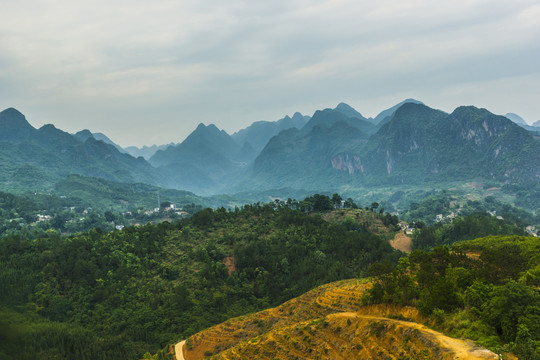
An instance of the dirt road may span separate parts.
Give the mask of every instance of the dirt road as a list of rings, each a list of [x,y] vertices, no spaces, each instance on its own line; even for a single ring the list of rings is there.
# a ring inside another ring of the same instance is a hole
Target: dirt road
[[[496,354],[486,349],[477,346],[471,342],[463,341],[465,340],[451,338],[441,333],[431,329],[421,324],[382,317],[367,315],[363,315],[351,312],[330,314],[328,317],[341,317],[358,318],[381,321],[399,324],[403,326],[416,329],[429,336],[441,345],[441,347],[447,349],[453,353],[453,359],[468,359],[475,360],[496,359],[500,358]]]
[[[183,340],[175,345],[175,351],[176,359],[179,360],[185,360],[184,358],[183,351],[183,347],[186,341],[187,340]]]

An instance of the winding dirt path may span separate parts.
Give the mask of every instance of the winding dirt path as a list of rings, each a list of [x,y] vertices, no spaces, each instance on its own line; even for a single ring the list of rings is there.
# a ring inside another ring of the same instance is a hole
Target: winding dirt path
[[[175,350],[176,359],[179,360],[185,360],[183,353],[183,348],[186,341],[187,340],[184,340],[176,344],[174,348]]]
[[[459,339],[454,339],[420,324],[413,322],[404,321],[382,317],[368,315],[364,315],[351,312],[344,312],[328,315],[328,317],[341,317],[358,318],[381,321],[399,324],[406,327],[417,329],[423,333],[428,335],[440,344],[442,349],[443,348],[447,349],[453,353],[453,359],[469,359],[473,360],[496,359],[500,358],[494,353],[488,350],[475,345],[476,344]]]

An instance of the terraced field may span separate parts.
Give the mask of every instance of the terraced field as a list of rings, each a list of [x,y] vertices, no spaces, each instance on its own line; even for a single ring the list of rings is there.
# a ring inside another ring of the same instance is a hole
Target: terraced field
[[[364,280],[347,280],[321,286],[297,298],[291,300],[275,308],[233,319],[196,334],[187,339],[183,348],[183,357],[187,360],[196,360],[208,357],[216,359],[404,359],[408,357],[418,359],[498,359],[497,355],[470,342],[450,338],[423,325],[428,323],[415,308],[394,306],[361,306],[361,295],[371,284]]]

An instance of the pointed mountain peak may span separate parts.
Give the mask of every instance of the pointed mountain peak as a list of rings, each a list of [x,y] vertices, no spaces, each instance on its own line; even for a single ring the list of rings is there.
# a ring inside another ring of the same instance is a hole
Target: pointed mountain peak
[[[28,138],[30,136],[37,130],[29,124],[26,119],[24,115],[17,110],[13,108],[8,108],[0,113],[0,140],[17,141]]]
[[[401,104],[407,103],[410,103],[423,104],[422,102],[413,98],[408,98],[401,102]]]
[[[84,129],[76,133],[76,135],[87,136],[91,136],[93,135],[88,129]]]
[[[360,119],[365,120],[365,117],[351,106],[345,103],[342,102],[338,104],[334,110],[339,112],[348,117],[354,117]]]
[[[393,116],[394,118],[399,117],[408,116],[422,113],[433,110],[429,107],[423,104],[424,103],[409,102],[405,102],[394,111]]]
[[[187,144],[201,143],[202,142],[206,144],[211,147],[216,144],[224,141],[227,142],[235,142],[224,130],[219,130],[217,126],[213,124],[205,125],[201,123],[183,142],[184,146]]]
[[[196,129],[195,131],[199,130],[203,130],[206,129],[206,125],[203,123],[199,123],[199,124]]]
[[[335,109],[338,110],[354,110],[351,106],[343,102],[340,102],[336,107]]]
[[[484,116],[492,114],[486,109],[476,107],[472,105],[469,105],[465,106],[459,106],[450,114],[457,117],[469,116],[473,114],[477,116]]]
[[[27,121],[24,115],[15,108],[9,108],[0,112],[0,126],[8,128],[26,128],[30,127],[33,128]]]
[[[299,112],[295,112],[292,117],[292,119],[304,119],[304,116]]]
[[[59,130],[52,124],[47,124],[43,125],[40,129],[39,127],[39,131],[46,131]]]
[[[11,107],[6,109],[1,112],[0,111],[0,116],[5,117],[3,116],[10,117],[20,117],[24,118],[24,116],[21,112],[16,109]]]
[[[77,138],[84,142],[85,141],[88,139],[93,137],[93,135],[88,129],[84,129],[73,135]]]
[[[223,132],[219,130],[216,125],[212,124],[206,125],[204,123],[200,123],[197,127],[192,133],[218,133]]]
[[[379,127],[388,122],[394,113],[401,107],[406,104],[410,103],[420,105],[424,105],[422,102],[411,98],[409,98],[381,112],[372,120],[371,121],[375,124],[379,126]]]

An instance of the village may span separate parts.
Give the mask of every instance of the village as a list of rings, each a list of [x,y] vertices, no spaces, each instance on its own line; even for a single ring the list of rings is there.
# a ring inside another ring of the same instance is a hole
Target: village
[[[181,206],[168,202],[164,202],[158,207],[147,209],[141,207],[121,212],[116,212],[109,210],[96,209],[91,207],[81,208],[74,206],[66,206],[60,209],[43,209],[35,211],[13,211],[0,213],[0,235],[9,234],[15,231],[25,230],[38,233],[42,231],[53,230],[67,234],[87,231],[93,228],[98,228],[104,231],[122,230],[127,226],[139,226],[149,223],[158,223],[164,221],[175,221],[182,218],[188,217],[202,207],[192,204]]]

